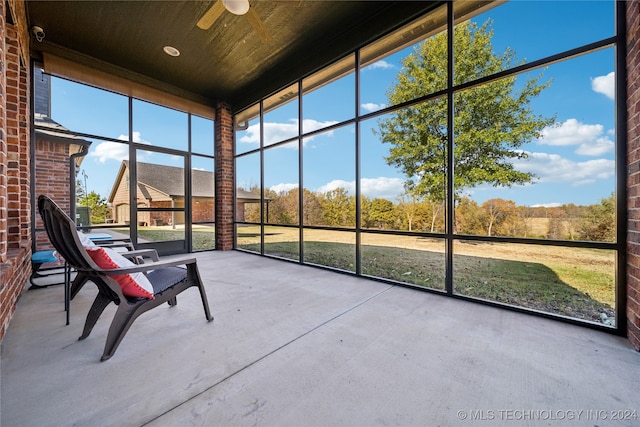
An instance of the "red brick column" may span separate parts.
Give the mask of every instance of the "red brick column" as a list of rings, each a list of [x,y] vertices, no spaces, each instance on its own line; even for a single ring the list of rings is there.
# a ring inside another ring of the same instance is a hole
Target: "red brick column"
[[[638,351],[640,351],[640,2],[630,1],[626,3],[627,39],[627,163],[628,171],[627,184],[628,198],[627,269],[626,273],[627,287],[627,303],[626,308],[628,337]]]
[[[7,213],[8,249],[18,249],[22,247],[30,247],[30,197],[29,182],[30,176],[29,111],[28,103],[29,97],[28,78],[20,64],[20,55],[18,34],[14,27],[6,24],[5,33],[5,77],[6,81],[5,94],[6,119],[5,123],[7,147]]]
[[[30,179],[30,72],[20,58],[20,38],[16,26],[9,24],[5,21],[6,12],[5,3],[0,4],[0,340],[2,339],[15,311],[16,305],[31,272]]]
[[[228,104],[221,102],[216,106],[215,131],[215,210],[216,232],[216,250],[231,250],[234,246],[234,219],[233,215],[234,207],[233,199],[234,187],[233,128],[233,116]]]
[[[6,130],[6,100],[5,96],[6,80],[4,71],[6,67],[5,52],[5,18],[6,10],[3,1],[0,5],[0,279],[4,279],[3,271],[8,267],[4,266],[7,261],[7,251],[8,247],[7,230],[7,153]],[[5,281],[0,280],[0,286]]]

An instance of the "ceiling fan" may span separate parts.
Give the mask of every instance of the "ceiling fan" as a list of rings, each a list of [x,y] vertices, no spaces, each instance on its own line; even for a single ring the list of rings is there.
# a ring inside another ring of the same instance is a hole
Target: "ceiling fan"
[[[248,0],[216,0],[213,4],[204,14],[197,23],[198,27],[204,30],[208,30],[219,17],[226,10],[236,15],[245,15],[250,24],[264,44],[271,41],[271,37],[264,23],[255,10],[250,4]]]

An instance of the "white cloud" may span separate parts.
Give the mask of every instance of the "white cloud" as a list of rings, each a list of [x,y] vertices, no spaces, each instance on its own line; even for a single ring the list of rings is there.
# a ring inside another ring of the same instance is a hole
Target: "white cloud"
[[[539,207],[552,208],[562,206],[562,203],[552,202],[551,203],[535,204],[530,206],[530,207],[535,208]]]
[[[614,150],[614,143],[610,139],[606,137],[601,137],[603,138],[598,138],[594,141],[588,143],[582,144],[575,150],[576,154],[588,156],[599,156]]]
[[[361,181],[361,191],[362,195],[372,198],[385,198],[393,201],[398,196],[404,193],[404,181],[400,178],[378,177],[376,178],[363,178]],[[345,189],[351,195],[355,194],[355,181],[333,180],[317,189],[318,193],[326,193],[341,188]]]
[[[141,138],[141,133],[138,131],[134,131],[133,134],[133,142],[137,143],[150,144],[149,142]],[[129,141],[129,136],[127,135],[121,134],[117,139],[125,141]]]
[[[94,146],[93,145],[88,157],[95,157],[101,163],[106,163],[107,160],[115,160],[119,162],[128,159],[129,152],[129,148],[127,144],[117,143],[118,142],[104,141],[106,142],[101,142]],[[142,138],[140,131],[133,131],[133,142],[150,145],[150,143]],[[124,141],[128,141],[129,139],[128,135],[121,134],[117,139]],[[138,159],[139,161],[145,156],[141,153]]]
[[[324,185],[317,189],[317,192],[322,193],[327,193],[331,191],[335,190],[339,188],[344,188],[347,192],[351,194],[355,193],[355,181],[348,182],[343,180],[333,180],[328,183]]]
[[[288,123],[264,122],[264,129],[265,139],[264,144],[269,145],[298,136],[298,119],[290,119]],[[248,127],[245,134],[239,140],[238,142],[258,145],[260,140],[260,128],[259,124],[255,124]],[[311,119],[305,119],[303,122],[303,132],[309,132],[327,127],[339,122],[336,121],[318,121]],[[314,138],[310,138],[305,138],[305,143]],[[326,134],[331,135],[332,131]]]
[[[112,142],[101,142],[94,147],[88,155],[90,157],[96,157],[100,163],[106,163],[107,160],[115,160],[119,162],[128,159],[129,149],[128,145],[120,143]]]
[[[392,178],[386,177],[379,177],[375,178],[363,178],[361,181],[361,193],[366,196],[372,198],[377,198],[375,197],[383,198],[394,199],[399,195],[404,193],[404,180],[396,177]]]
[[[615,163],[613,160],[601,159],[596,159],[583,162],[576,162],[556,154],[532,152],[534,153],[528,153],[528,158],[516,161],[514,165],[517,170],[534,173],[539,178],[539,182],[561,182],[570,183],[574,186],[578,186],[592,183],[599,179],[605,179],[609,178],[615,174]]]
[[[613,100],[615,97],[615,72],[611,72],[605,76],[599,76],[591,79],[591,87],[595,92],[603,94],[609,98]]]
[[[370,112],[376,111],[381,109],[386,108],[387,105],[383,103],[384,104],[368,103],[364,103],[360,105],[365,111]]]
[[[599,124],[584,124],[573,118],[567,120],[545,128],[541,132],[541,137],[538,141],[540,144],[554,146],[578,146],[575,152],[580,155],[597,156],[614,150],[614,142],[610,140],[608,136],[603,136],[604,130],[603,126]]]
[[[291,190],[299,187],[298,184],[288,183],[280,183],[270,187],[269,189],[279,194],[285,193]]]
[[[379,60],[364,68],[365,70],[370,69],[391,69],[396,67],[392,64],[383,60]]]

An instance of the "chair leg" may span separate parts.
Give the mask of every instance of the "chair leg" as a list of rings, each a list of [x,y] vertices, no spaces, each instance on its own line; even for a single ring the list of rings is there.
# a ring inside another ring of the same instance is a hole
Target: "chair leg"
[[[34,279],[35,277],[39,277],[39,275],[38,271],[42,265],[42,263],[37,263],[33,262],[32,265],[32,273],[29,279],[29,280],[31,284],[31,288],[37,289],[43,287],[34,283]]]
[[[202,301],[202,305],[204,308],[204,315],[207,319],[207,322],[212,322],[213,318],[209,309],[209,302],[207,299],[207,294],[205,293],[204,286],[202,283],[202,278],[200,277],[200,273],[196,264],[187,264],[187,273],[190,279],[195,284],[192,286],[197,286],[200,293],[200,298]]]
[[[206,294],[204,288],[204,287],[201,282],[198,286],[205,313],[205,316],[208,322],[214,321],[214,317],[211,315]]]
[[[206,320],[209,322],[213,321],[214,319],[210,312],[210,310],[208,302],[203,283],[198,270],[196,264],[187,264],[188,273],[195,282],[199,290],[205,313]]]
[[[72,283],[71,288],[70,295],[70,299],[73,299],[84,285],[85,284],[89,281],[88,277],[85,273],[78,271]]]
[[[111,299],[99,292],[91,307],[87,315],[83,332],[79,339],[82,340],[88,337],[100,316],[104,310],[112,301]]]
[[[130,305],[123,301],[118,307],[118,309],[114,317],[109,329],[105,346],[101,361],[105,361],[112,357],[130,327],[134,321],[143,311],[139,312],[138,309],[141,305],[139,304]]]
[[[64,295],[65,301],[66,321],[66,325],[69,325],[70,321],[70,297],[71,275],[71,267],[65,261],[64,269],[65,273],[64,274],[65,279],[64,280]]]

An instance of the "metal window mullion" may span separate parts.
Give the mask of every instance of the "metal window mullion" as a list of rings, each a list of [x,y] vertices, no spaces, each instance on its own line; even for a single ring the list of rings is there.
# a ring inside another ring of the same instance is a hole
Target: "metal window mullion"
[[[188,126],[187,130],[188,134],[188,150],[184,157],[184,169],[185,167],[184,175],[185,183],[184,187],[185,193],[184,207],[185,225],[185,240],[186,252],[189,253],[193,252],[192,239],[192,163],[191,159],[192,145],[192,117],[191,113],[187,113]]]
[[[446,182],[447,188],[445,200],[446,206],[446,236],[445,240],[446,244],[445,253],[445,289],[447,294],[453,294],[453,246],[454,224],[454,211],[455,207],[454,192],[454,163],[453,158],[454,138],[453,127],[454,123],[453,116],[454,110],[453,106],[454,96],[453,92],[454,76],[454,27],[453,2],[447,2],[447,139],[446,172]]]
[[[264,103],[262,99],[260,102],[260,142],[259,160],[260,174],[260,254],[264,256],[265,250],[264,244],[265,228],[265,211],[264,206],[265,202],[264,185]]]
[[[302,265],[304,262],[304,225],[303,221],[304,215],[304,193],[303,154],[304,145],[303,144],[303,121],[302,114],[303,116],[302,83],[302,78],[298,82],[298,157],[299,165],[298,163],[299,185],[299,201],[298,205],[299,212],[298,216],[299,236],[299,261]]]
[[[626,102],[627,98],[626,81],[627,77],[626,62],[626,2],[615,1],[615,30],[616,34],[615,57],[615,107],[616,161],[616,248],[615,295],[615,324],[616,332],[621,335],[627,335],[627,324],[626,307],[627,303],[626,280],[626,244],[628,224],[627,205],[627,155],[626,151],[627,143],[627,107]]]
[[[361,142],[359,113],[360,91],[360,50],[356,50],[355,55],[355,119],[356,117],[355,126],[355,217],[355,255],[356,259],[355,268],[355,272],[358,276],[362,274],[361,267],[361,185],[360,181],[361,175]]]
[[[129,192],[130,214],[130,238],[135,241],[134,246],[136,246],[138,241],[137,230],[137,160],[136,147],[133,141],[133,99],[130,95],[128,98],[129,120],[128,126],[129,159]]]

